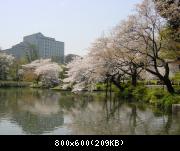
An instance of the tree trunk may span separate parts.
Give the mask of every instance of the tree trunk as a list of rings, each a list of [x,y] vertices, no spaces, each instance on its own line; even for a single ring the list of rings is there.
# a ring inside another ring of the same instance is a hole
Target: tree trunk
[[[171,82],[168,78],[164,78],[166,79],[163,79],[163,81],[166,86],[169,93],[173,94],[175,92]]]
[[[110,82],[110,99],[111,101],[112,93],[112,82]]]
[[[136,64],[133,63],[133,67],[132,71],[133,71],[131,76],[132,80],[132,85],[136,87],[137,83],[137,71]]]
[[[124,89],[120,84],[120,83],[116,81],[112,78],[111,80],[113,83],[121,92],[125,90]]]
[[[158,70],[156,65],[155,66],[155,70],[157,71],[153,71],[149,69],[147,69],[145,70],[156,76],[162,81],[163,81],[166,86],[168,92],[172,94],[175,93],[174,89],[171,82],[169,78],[169,67],[167,62],[165,66],[164,65],[165,72],[165,76],[161,75]],[[156,62],[154,63],[156,64]]]
[[[131,76],[132,78],[132,85],[136,87],[137,83],[137,75],[133,75]]]
[[[106,83],[106,97],[107,99],[108,91],[108,83],[109,83],[107,78]]]

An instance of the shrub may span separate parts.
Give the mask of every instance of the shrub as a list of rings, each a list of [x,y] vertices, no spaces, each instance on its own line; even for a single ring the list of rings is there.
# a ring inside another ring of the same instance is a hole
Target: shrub
[[[172,78],[173,81],[177,81],[180,82],[180,72],[179,72],[175,73],[175,74]]]
[[[148,90],[146,97],[146,99],[148,102],[156,107],[157,107],[165,111],[166,112],[172,111],[171,110],[172,104],[180,103],[180,96],[176,94],[173,95],[162,89],[150,89],[152,90]]]
[[[147,95],[145,96],[145,100],[151,104],[157,107],[160,107],[161,105],[161,101],[164,96],[165,95],[166,95],[164,90],[160,89],[156,89],[158,88],[154,89],[148,89]]]
[[[106,84],[104,83],[100,83],[96,84],[96,91],[106,91]],[[112,82],[111,88],[112,92],[119,92],[119,90]],[[108,89],[110,89],[109,87]]]
[[[134,88],[131,84],[127,83],[128,84],[122,84],[122,86],[124,90],[125,91],[121,92],[121,96],[125,99],[131,99],[132,97],[132,93]]]
[[[180,85],[178,86],[176,85],[175,87],[174,85],[175,91],[178,95],[179,93],[180,95]]]
[[[124,91],[120,93],[120,96],[124,98],[125,99],[132,101],[146,102],[149,103],[165,112],[167,112],[171,111],[172,104],[180,103],[180,95],[176,94],[173,95],[164,90],[160,88],[157,88],[149,89],[142,85],[137,85],[139,86],[133,87],[132,85],[128,84],[123,84],[122,86],[124,87]]]
[[[99,91],[105,91],[106,89],[106,84],[102,83],[98,83],[97,85],[96,83],[96,90]]]
[[[145,101],[144,95],[145,97],[147,94],[147,88],[145,86],[141,85],[139,86],[137,86],[134,90],[133,88],[132,94],[133,98],[137,100],[138,101]]]
[[[171,111],[172,105],[173,104],[175,104],[180,103],[180,96],[179,95],[175,95],[167,94],[169,95],[165,95],[162,99],[161,104],[162,102],[161,107],[161,108],[165,110],[166,111]]]
[[[133,99],[135,101],[144,101],[144,96],[146,96],[147,92],[147,88],[145,86],[141,85],[139,85],[135,87],[130,84],[124,84],[121,86],[125,89],[124,90],[121,94],[122,97],[126,99]]]

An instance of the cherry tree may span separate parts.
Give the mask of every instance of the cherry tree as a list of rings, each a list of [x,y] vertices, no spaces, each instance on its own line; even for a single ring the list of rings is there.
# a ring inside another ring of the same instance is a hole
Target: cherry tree
[[[136,86],[138,77],[139,77],[143,69],[144,65],[144,59],[141,55],[137,50],[141,47],[142,41],[143,40],[140,41],[139,37],[136,36],[132,31],[133,27],[135,24],[136,20],[133,15],[131,16],[129,16],[128,19],[123,21],[113,29],[112,33],[113,47],[113,48],[115,51],[114,55],[118,58],[116,60],[118,69],[122,71],[123,73],[131,78],[131,82],[133,86]],[[137,41],[138,38],[138,43]]]
[[[65,83],[63,87],[66,88],[69,86],[70,87],[72,87],[72,91],[80,91],[86,89],[91,89],[93,88],[93,84],[94,84],[101,78],[99,78],[96,76],[95,75],[94,69],[95,69],[93,61],[95,59],[89,56],[86,56],[82,58],[80,57],[75,57],[71,62],[67,64],[68,71],[67,72],[67,78],[66,78],[62,81]]]
[[[22,67],[24,71],[25,72],[30,70],[31,71],[36,75],[36,79],[38,83],[39,79],[42,83],[42,86],[45,87],[52,87],[58,84],[59,84],[59,73],[62,72],[62,68],[56,63],[51,61],[51,59],[39,59],[41,60],[36,60],[30,63],[31,64],[22,65]]]
[[[100,75],[99,76],[103,81],[107,83],[107,87],[108,87],[108,83],[110,83],[110,87],[112,82],[115,85],[122,91],[123,88],[121,86],[121,81],[124,76],[124,75],[120,69],[118,64],[121,59],[118,55],[116,50],[113,47],[113,43],[112,39],[108,36],[105,37],[98,38],[94,43],[93,42],[91,49],[90,47],[90,51],[89,55],[95,60],[93,61],[96,71],[96,75]]]
[[[0,79],[2,80],[6,80],[7,78],[8,73],[11,65],[12,65],[14,61],[14,57],[11,55],[10,55],[0,52]]]
[[[82,58],[78,57],[68,64],[67,67],[69,69],[67,74],[68,78],[64,79],[64,83],[68,83],[73,87],[73,91],[80,90],[87,88],[93,89],[96,83],[100,82],[113,83],[121,90],[122,90],[122,88],[120,84],[121,80],[120,80],[122,76],[124,76],[121,70],[120,71],[117,65],[117,61],[121,58],[119,58],[115,55],[115,51],[112,48],[112,42],[109,37],[101,37],[96,40],[89,49],[89,54]]]
[[[131,30],[130,34],[137,38],[133,41],[140,44],[136,50],[143,58],[145,58],[144,66],[145,70],[157,77],[166,85],[167,89],[170,93],[174,93],[174,89],[169,78],[169,73],[170,69],[169,68],[169,64],[168,60],[162,57],[160,53],[163,53],[163,35],[160,34],[161,30],[165,27],[165,22],[158,13],[155,8],[155,6],[152,0],[144,0],[141,4],[137,5],[137,9],[136,12],[137,12],[134,16],[134,24]]]

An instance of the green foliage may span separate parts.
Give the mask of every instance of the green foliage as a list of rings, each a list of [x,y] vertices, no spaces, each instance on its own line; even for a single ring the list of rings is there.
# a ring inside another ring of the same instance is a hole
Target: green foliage
[[[180,95],[175,94],[173,95],[162,89],[149,89],[147,95],[145,97],[146,101],[158,108],[159,108],[165,111],[170,111],[172,106],[172,104],[180,103]]]
[[[121,86],[125,89],[124,90],[122,93],[121,91],[121,95],[124,97],[122,98],[129,99],[133,97],[132,94],[132,93],[134,89],[134,87],[130,84],[124,84]]]
[[[165,95],[161,101],[162,101],[161,105],[162,103],[161,108],[164,109],[166,111],[170,111],[172,106],[172,104],[180,103],[180,96],[179,95],[175,95],[167,94],[169,95]]]
[[[150,83],[153,85],[157,85],[158,83],[158,81],[156,80],[150,80]]]
[[[180,96],[180,85],[175,85],[174,87],[176,94],[179,94]]]
[[[96,86],[96,90],[99,91],[105,91],[106,89],[106,84],[102,83],[97,83]]]
[[[175,73],[175,74],[172,78],[172,80],[179,82],[180,82],[180,72],[179,72]]]
[[[115,92],[119,92],[119,90],[113,83],[112,85],[112,91]]]
[[[96,86],[95,90],[98,91],[106,91],[107,85],[108,84],[102,83],[97,83]],[[112,82],[111,84],[111,91],[114,92],[119,92],[119,90]],[[110,89],[110,85],[108,89],[109,91]]]
[[[133,101],[144,101],[144,95],[145,97],[147,93],[147,89],[144,85],[140,85],[139,83],[139,85],[135,87],[133,86],[129,83],[125,84],[122,84],[122,86],[124,89],[124,91],[120,93],[120,96],[126,99],[130,99],[132,100],[133,98]]]
[[[147,95],[147,88],[145,86],[141,85],[139,86],[138,86],[132,91],[132,95],[136,100],[140,101],[144,101],[145,98],[143,97]]]
[[[157,106],[159,105],[159,101],[165,96],[167,92],[164,91],[164,90],[157,88],[153,88],[155,89],[148,89],[148,92],[146,96],[145,95],[145,100],[154,105]]]
[[[139,85],[135,87],[134,87],[129,83],[121,85],[124,87],[124,91],[119,94],[119,96],[129,101],[135,101],[143,103],[148,103],[154,106],[159,109],[163,110],[163,111],[167,112],[171,111],[172,104],[179,103],[180,103],[180,95],[176,93],[176,94],[173,95],[169,93],[165,90],[160,88],[153,88],[149,89],[143,85]],[[175,88],[176,92],[180,92],[180,86],[176,86]]]

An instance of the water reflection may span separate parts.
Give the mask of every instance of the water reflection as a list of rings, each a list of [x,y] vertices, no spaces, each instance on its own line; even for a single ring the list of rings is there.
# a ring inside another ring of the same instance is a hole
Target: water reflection
[[[107,134],[111,134],[115,135],[122,134],[128,135],[145,134],[149,135],[154,134],[160,135],[165,134],[180,134],[180,117],[169,115],[165,115],[156,109],[155,109],[143,104],[131,103],[126,103],[122,100],[120,100],[113,93],[111,99],[105,98],[105,93],[81,94],[73,94],[69,92],[57,92],[49,90],[27,89],[0,89],[0,134],[101,134],[99,135]]]
[[[85,110],[75,109],[69,113],[72,117],[73,124],[71,126],[72,134],[97,134],[102,135],[106,134],[115,135],[134,135],[138,134],[143,135],[157,135],[176,134],[180,134],[180,122],[179,117],[172,117],[172,115],[157,114],[156,112],[153,112],[154,108],[150,108],[143,104],[124,103],[124,101],[118,100],[115,96],[111,101],[111,99],[103,101],[99,101],[95,99],[93,102],[87,104]]]
[[[60,96],[50,92],[35,90],[12,89],[10,90],[1,90],[0,93],[0,110],[1,114],[0,119],[4,118],[8,119],[11,123],[17,124],[20,127],[22,127],[23,132],[27,134],[41,134],[48,131],[52,131],[56,128],[57,128],[64,123],[64,119],[62,110],[61,110],[59,105],[58,100]]]

